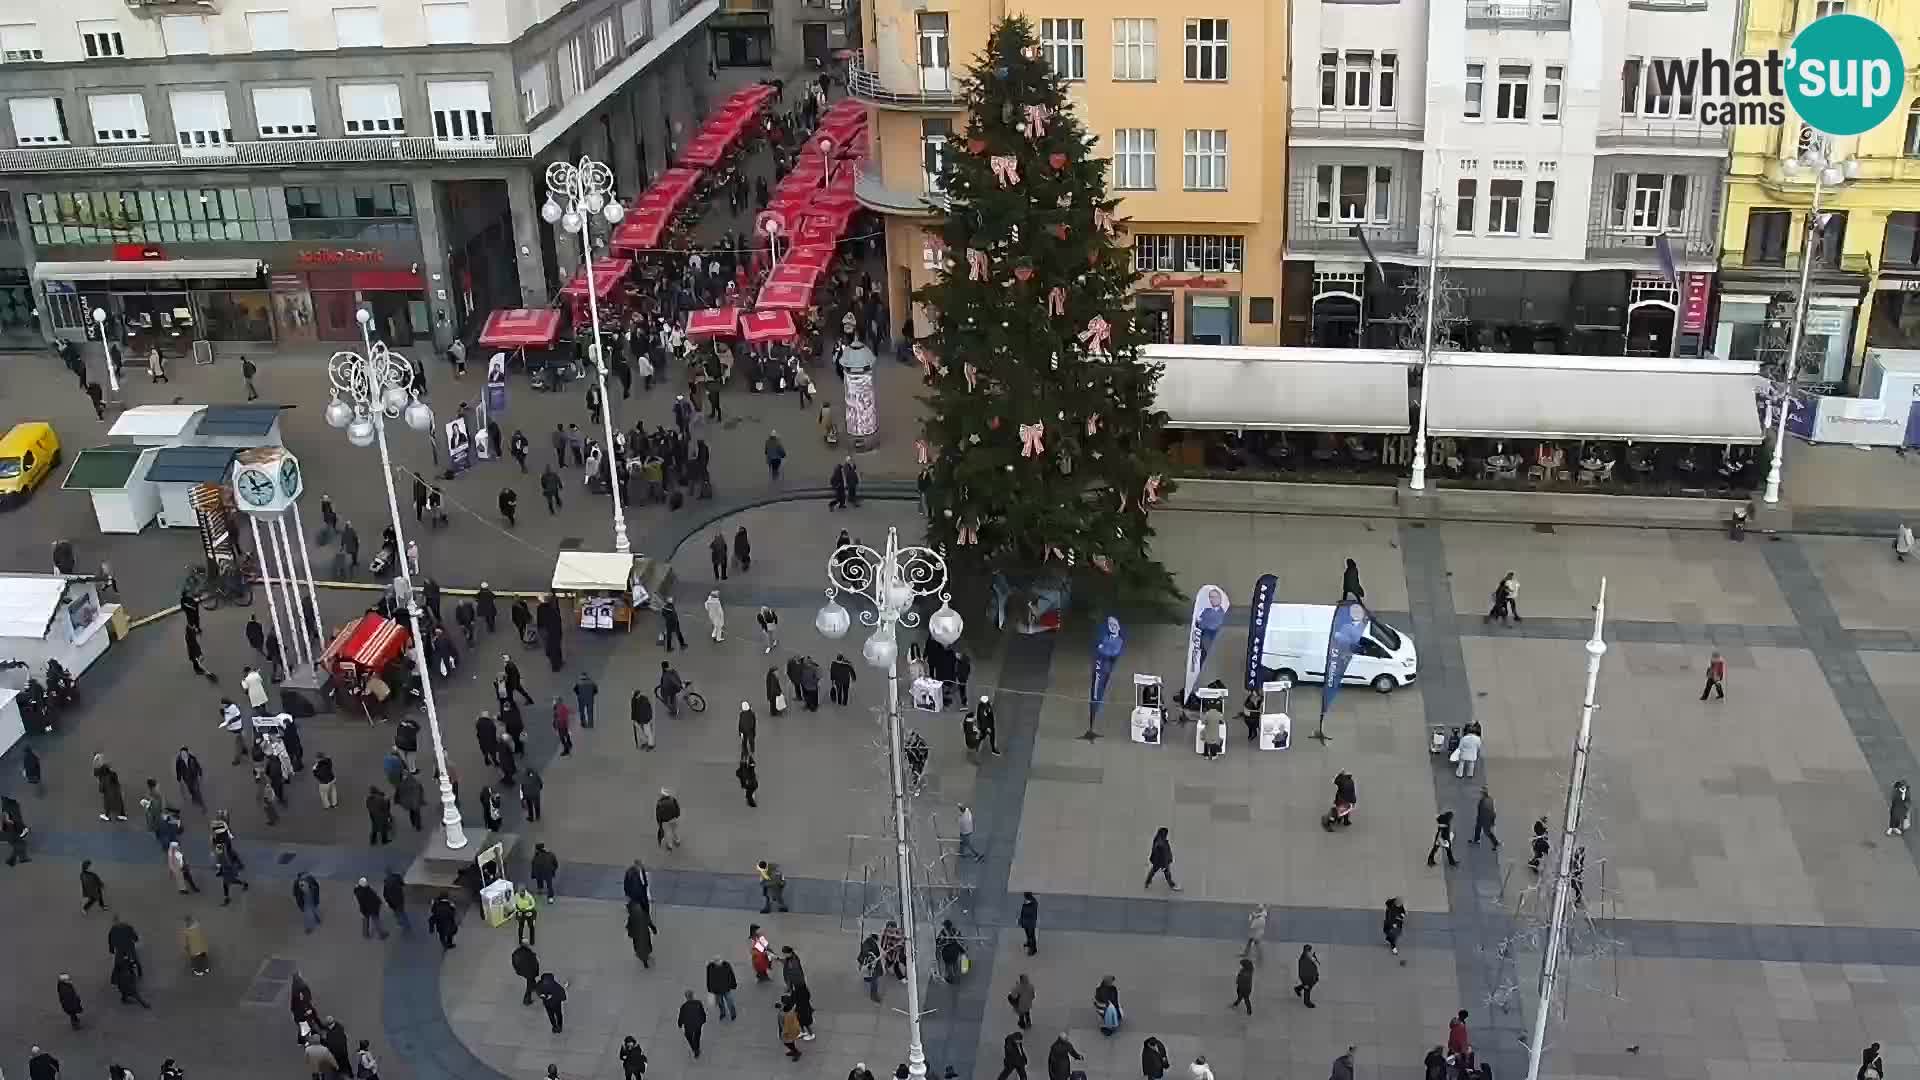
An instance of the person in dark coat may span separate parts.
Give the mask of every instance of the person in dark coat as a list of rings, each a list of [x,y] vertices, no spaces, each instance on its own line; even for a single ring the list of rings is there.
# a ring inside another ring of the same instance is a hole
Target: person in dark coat
[[[370,787],[365,803],[370,823],[369,845],[374,845],[391,843],[393,826],[392,802],[387,795],[376,787]]]
[[[104,883],[98,874],[91,869],[91,860],[83,860],[79,875],[83,898],[83,915],[92,908],[97,906],[104,910],[109,910],[104,894]]]
[[[653,949],[653,928],[649,911],[639,904],[630,902],[627,909],[626,930],[633,947],[635,956],[642,961],[643,967],[651,968]]]
[[[1407,910],[1398,897],[1388,898],[1385,903],[1382,928],[1383,936],[1389,945],[1392,954],[1399,955],[1398,943],[1403,932],[1407,916]]]
[[[1150,1036],[1144,1040],[1142,1050],[1142,1071],[1146,1080],[1162,1080],[1170,1066],[1170,1057],[1164,1043],[1156,1037]]]
[[[94,773],[102,801],[102,812],[99,816],[101,820],[128,820],[120,778],[103,755],[96,754],[94,758]]]
[[[1311,944],[1303,945],[1297,964],[1297,983],[1294,989],[1296,996],[1301,998],[1307,1008],[1316,1008],[1312,999],[1313,991],[1320,978],[1320,971],[1318,961]]]
[[[1084,1060],[1084,1057],[1070,1041],[1066,1033],[1062,1032],[1051,1045],[1048,1052],[1047,1067],[1049,1080],[1070,1080],[1071,1062],[1075,1060]]]
[[[404,934],[410,934],[412,929],[410,919],[406,909],[405,884],[403,877],[396,871],[390,870],[383,879],[381,891],[383,901],[394,917],[396,924]]]
[[[523,1006],[532,1005],[541,971],[540,962],[533,948],[523,942],[516,947],[511,958],[512,970],[524,981]]]
[[[1251,992],[1253,988],[1254,966],[1252,958],[1243,956],[1239,962],[1239,967],[1234,980],[1236,992],[1236,997],[1229,1007],[1231,1009],[1244,1005],[1247,1015],[1252,1016]]]
[[[857,677],[855,669],[843,654],[838,654],[828,667],[829,699],[835,705],[843,707],[849,705],[851,684]]]
[[[443,890],[430,905],[428,921],[428,926],[439,938],[445,951],[455,947],[455,936],[459,927],[459,923],[457,910],[448,893]]]
[[[527,636],[528,629],[532,622],[532,612],[524,598],[515,598],[510,610],[510,618],[515,626],[518,637],[524,641]]]
[[[1435,858],[1437,853],[1444,850],[1449,866],[1457,866],[1458,862],[1452,851],[1452,823],[1455,812],[1448,810],[1436,815],[1434,837],[1427,859],[1427,866],[1432,867],[1436,865]]]
[[[124,958],[132,964],[136,974],[140,973],[142,969],[137,950],[139,939],[138,931],[116,915],[115,921],[110,928],[106,939],[110,954],[117,960]]]
[[[635,1037],[629,1035],[624,1038],[618,1053],[622,1068],[623,1080],[644,1080],[648,1059]]]
[[[493,633],[496,628],[498,612],[497,597],[487,582],[483,581],[475,595],[474,602],[477,614],[485,623],[489,634]]]
[[[711,563],[714,579],[722,581],[727,580],[728,556],[728,547],[723,533],[717,531],[712,537],[709,544]]]
[[[497,730],[494,718],[483,712],[475,721],[475,733],[483,764],[490,766],[496,765],[497,739]]]
[[[756,762],[750,752],[743,750],[735,774],[744,794],[748,807],[757,807],[756,796],[759,785]]]
[[[135,1003],[146,1009],[151,1009],[151,1005],[141,996],[139,988],[139,970],[130,957],[118,956],[115,960],[110,978],[110,982],[118,992],[122,1004]]]
[[[681,1030],[695,1060],[700,1057],[701,1032],[707,1020],[706,1010],[692,990],[687,990],[677,1015],[676,1026]]]
[[[80,1017],[85,1010],[70,975],[62,973],[58,978],[56,985],[56,994],[60,1008],[67,1015],[72,1029],[77,1030],[82,1026]]]
[[[819,708],[819,694],[820,672],[817,663],[810,657],[803,657],[800,666],[800,690],[806,710],[810,712],[817,712]]]
[[[1364,592],[1356,562],[1352,559],[1346,559],[1343,577],[1341,601],[1344,602],[1350,599],[1356,601],[1364,600]]]
[[[1478,845],[1483,834],[1490,840],[1492,849],[1497,852],[1501,844],[1494,830],[1497,813],[1489,788],[1483,786],[1476,805],[1474,831],[1469,841],[1470,845]]]
[[[1180,888],[1171,877],[1171,867],[1173,860],[1168,827],[1159,827],[1153,839],[1150,850],[1150,869],[1142,888],[1149,887],[1156,873],[1163,876],[1172,890],[1180,892]]]
[[[535,850],[530,859],[529,870],[536,891],[542,891],[550,904],[555,899],[554,884],[559,864],[556,856],[542,843],[536,843]]]
[[[637,858],[628,868],[623,878],[623,893],[630,905],[637,905],[648,915],[650,928],[657,933],[657,927],[652,925],[650,913],[650,882],[645,869]]]
[[[1005,1080],[1010,1075],[1017,1075],[1022,1080],[1029,1080],[1026,1069],[1028,1058],[1025,1050],[1023,1033],[1017,1030],[1007,1035],[1003,1043],[1003,1067],[996,1080]]]
[[[733,548],[735,563],[742,572],[750,570],[752,557],[750,540],[743,524],[737,528],[733,538]]]

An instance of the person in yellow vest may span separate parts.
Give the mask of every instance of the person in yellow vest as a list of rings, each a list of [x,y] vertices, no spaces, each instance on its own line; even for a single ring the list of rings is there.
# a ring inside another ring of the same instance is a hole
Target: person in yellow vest
[[[530,946],[536,944],[536,923],[538,916],[538,908],[536,899],[530,890],[523,886],[516,891],[513,906],[513,913],[517,926],[517,934],[519,942]]]

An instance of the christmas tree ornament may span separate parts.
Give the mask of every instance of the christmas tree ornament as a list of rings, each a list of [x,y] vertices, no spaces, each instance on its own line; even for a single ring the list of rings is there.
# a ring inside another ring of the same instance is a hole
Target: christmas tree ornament
[[[1057,204],[1060,208],[1065,209],[1071,208],[1074,203],[1071,193],[1064,193],[1057,199]]]
[[[1086,431],[1088,436],[1093,436],[1098,433],[1101,416],[1097,413],[1089,415],[1086,421]]]
[[[985,253],[977,249],[969,248],[965,253],[969,269],[968,280],[977,281],[986,280],[988,276],[987,257]]]
[[[1065,241],[1069,234],[1069,227],[1065,224],[1057,224],[1052,227],[1052,231],[1056,239]]]
[[[1066,168],[1069,160],[1066,154],[1058,152],[1054,152],[1049,155],[1048,160],[1050,167],[1057,172]]]
[[[951,519],[953,516],[953,510],[950,508],[946,508],[942,510],[943,517]]]
[[[935,355],[924,344],[915,343],[911,350],[914,360],[922,366],[924,375],[929,378],[933,376],[938,365]]]
[[[995,155],[990,160],[990,168],[997,181],[1004,187],[1010,187],[1019,183],[1018,163],[1017,158],[1011,155]]]
[[[926,440],[922,439],[914,442],[918,464],[925,466],[931,463],[930,447]]]
[[[1053,114],[1051,109],[1044,105],[1034,104],[1024,106],[1025,123],[1021,129],[1036,139],[1044,137],[1046,122]]]
[[[1109,211],[1096,208],[1093,215],[1095,227],[1108,236],[1114,233],[1114,218]]]
[[[1042,423],[1023,424],[1019,428],[1019,434],[1022,441],[1022,457],[1032,457],[1044,452],[1043,438],[1044,428]]]
[[[956,543],[961,546],[973,546],[978,544],[978,536],[977,531],[973,526],[963,525],[957,530]]]
[[[970,433],[967,440],[974,445],[978,445],[981,440],[979,433]]]
[[[1160,489],[1162,482],[1161,474],[1151,474],[1144,484],[1142,500],[1143,504],[1149,506],[1158,504],[1160,500]]]
[[[1113,572],[1113,563],[1111,559],[1104,555],[1095,555],[1089,560],[1095,567],[1103,572],[1110,574]]]
[[[1027,133],[1027,125],[1023,122],[1015,125],[1016,131],[1022,134]]]
[[[1077,336],[1090,354],[1102,354],[1112,335],[1112,326],[1101,316],[1095,315],[1088,323],[1085,330]]]
[[[1014,268],[1013,273],[1015,278],[1021,283],[1025,283],[1033,277],[1035,271],[1029,266],[1021,265]]]
[[[962,370],[970,394],[977,390],[978,367],[970,362],[963,363]]]
[[[1064,317],[1066,313],[1066,290],[1059,286],[1053,286],[1047,294],[1047,311],[1050,316]]]

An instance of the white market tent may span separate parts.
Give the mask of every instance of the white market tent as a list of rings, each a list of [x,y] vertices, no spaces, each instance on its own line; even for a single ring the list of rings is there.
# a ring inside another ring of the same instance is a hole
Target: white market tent
[[[180,444],[185,436],[195,428],[199,418],[208,406],[187,404],[140,405],[126,409],[110,428],[109,437],[115,441],[143,446],[171,446]]]
[[[135,445],[121,445],[89,448],[79,451],[62,485],[63,490],[86,491],[90,497],[99,531],[103,533],[136,534],[155,521],[161,510],[161,496],[156,486],[144,478],[149,461],[161,452],[160,448]]]
[[[628,589],[636,558],[630,554],[564,551],[557,556],[551,586],[554,592],[587,594],[602,593],[625,593]]]
[[[108,630],[109,616],[100,603],[96,586],[89,580],[53,574],[0,573],[0,657],[24,661],[36,677],[44,672],[48,660],[57,660],[76,678],[106,651],[110,638]]]

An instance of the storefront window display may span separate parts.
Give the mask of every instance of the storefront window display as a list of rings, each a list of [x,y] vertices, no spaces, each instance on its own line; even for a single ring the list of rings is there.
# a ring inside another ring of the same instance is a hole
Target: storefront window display
[[[411,187],[405,184],[381,183],[362,185],[327,185],[294,187],[198,188],[30,193],[25,196],[30,231],[36,246],[79,244],[215,242],[353,238],[374,239],[383,229],[394,230],[396,220],[412,219]],[[363,225],[322,225],[318,222],[367,222]]]

